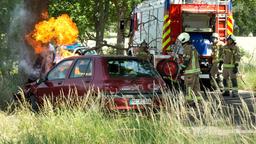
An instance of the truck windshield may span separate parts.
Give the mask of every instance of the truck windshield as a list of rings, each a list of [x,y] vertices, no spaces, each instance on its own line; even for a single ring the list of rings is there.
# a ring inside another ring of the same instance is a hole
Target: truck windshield
[[[185,4],[217,4],[226,0],[183,0],[182,3]],[[173,2],[178,3],[181,1],[176,2],[176,1]]]
[[[115,77],[154,77],[158,76],[157,72],[149,62],[141,60],[136,60],[118,59],[111,59],[113,60],[108,60],[108,71],[110,76]]]

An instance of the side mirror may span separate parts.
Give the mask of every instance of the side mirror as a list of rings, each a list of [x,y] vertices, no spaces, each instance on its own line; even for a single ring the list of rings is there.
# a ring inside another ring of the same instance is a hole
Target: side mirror
[[[38,84],[38,85],[48,80],[47,79],[46,77],[42,77],[44,78],[40,78],[36,80],[36,84]]]

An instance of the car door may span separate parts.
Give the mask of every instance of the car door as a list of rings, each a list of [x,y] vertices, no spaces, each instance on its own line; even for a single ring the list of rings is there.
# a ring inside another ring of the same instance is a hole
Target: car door
[[[82,96],[90,89],[91,83],[93,79],[93,59],[89,58],[80,58],[82,59],[78,59],[74,65],[71,71],[68,79],[66,79],[64,84],[65,90],[69,90],[64,92],[70,95],[75,95]]]
[[[37,91],[37,96],[41,97],[46,96],[52,97],[50,96],[52,96],[56,98],[58,96],[63,95],[64,88],[63,86],[64,82],[68,75],[74,60],[65,60],[59,63],[47,74],[45,82],[42,83],[38,86]]]

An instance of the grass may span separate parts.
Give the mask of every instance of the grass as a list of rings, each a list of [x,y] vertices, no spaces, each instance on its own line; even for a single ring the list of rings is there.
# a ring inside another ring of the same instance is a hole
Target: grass
[[[241,69],[241,75],[239,77],[240,84],[240,88],[244,90],[251,90],[256,91],[256,66],[252,65],[248,65],[250,64],[246,65],[243,65]]]
[[[11,102],[13,93],[17,91],[17,88],[18,84],[21,84],[20,80],[20,76],[16,74],[12,75],[11,75],[7,77],[1,77],[1,74],[0,77],[0,111],[2,108],[2,110],[6,108],[10,102]]]
[[[145,114],[138,112],[121,112],[111,113],[103,112],[97,101],[92,103],[89,99],[84,99],[72,107],[68,106],[64,103],[54,109],[50,103],[44,106],[39,113],[30,112],[29,105],[25,104],[13,111],[5,112],[0,112],[0,143],[71,143],[122,143],[126,144],[131,143],[137,144],[144,143],[187,143],[192,144],[203,143],[215,143],[219,144],[226,143],[230,144],[237,143],[253,143],[256,139],[256,131],[252,117],[246,104],[242,102],[242,106],[238,108],[221,104],[220,98],[213,98],[209,96],[207,101],[197,102],[194,107],[186,105],[183,95],[176,97],[170,97],[171,93],[166,93],[167,98],[166,100],[167,106],[156,113],[149,113]],[[241,119],[239,125],[234,118],[237,117]],[[239,112],[235,114],[236,108]],[[90,105],[87,104],[90,101]]]
[[[39,113],[32,113],[28,104],[24,104],[20,107],[13,110],[0,111],[0,143],[65,143],[119,143],[128,144],[132,143],[136,144],[145,143],[186,143],[197,144],[214,143],[218,144],[249,143],[255,143],[256,139],[255,117],[256,105],[254,100],[252,111],[243,100],[241,106],[223,104],[219,96],[207,96],[208,100],[204,100],[198,103],[193,107],[186,105],[184,96],[173,97],[173,93],[166,93],[167,98],[167,107],[163,109],[158,113],[150,113],[146,115],[138,112],[117,113],[111,114],[101,111],[100,107],[96,102],[87,107],[88,100],[83,100],[73,107],[63,103],[61,107],[55,108],[50,104],[46,105]],[[16,75],[10,77],[1,79],[0,84],[1,89],[0,94],[0,106],[5,109],[7,104],[11,99],[12,92],[14,92],[18,83]],[[256,66],[244,64],[241,67],[241,74],[242,72],[245,85],[239,77],[240,84],[240,88],[246,90],[256,90],[256,74],[255,76]]]

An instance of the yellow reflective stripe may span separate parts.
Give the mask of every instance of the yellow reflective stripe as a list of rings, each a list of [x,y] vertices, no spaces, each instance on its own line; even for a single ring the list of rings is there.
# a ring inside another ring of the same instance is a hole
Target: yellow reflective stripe
[[[163,46],[165,46],[171,41],[169,37],[163,44]]]
[[[192,53],[193,51],[192,58],[192,69],[196,69],[195,62],[196,64],[195,59],[195,51],[193,49]]]
[[[227,87],[223,89],[226,90],[239,90],[239,88],[235,87],[231,88]]]
[[[200,68],[196,68],[196,64],[195,55],[196,51],[194,50],[193,49],[192,60],[192,69],[188,70],[185,70],[185,74],[190,74],[197,73],[201,71]]]
[[[164,30],[170,25],[170,21],[168,21],[168,22],[164,24],[163,29]]]
[[[226,68],[234,68],[236,66],[233,64],[223,64],[223,67]]]
[[[228,35],[232,35],[234,33],[232,31],[228,30],[227,31]]]
[[[164,21],[165,20],[170,17],[169,16],[167,13],[164,17]]]
[[[226,90],[230,90],[230,88],[226,87],[224,88],[225,92]]]
[[[189,97],[192,97],[192,92],[190,91],[192,91],[190,86],[189,88],[188,86],[188,93]]]
[[[200,68],[196,68],[198,69],[185,70],[185,74],[189,74],[198,73],[200,72]]]
[[[165,30],[170,24],[170,20],[168,20],[165,24],[164,22],[163,30]],[[164,21],[167,21],[165,20],[169,18],[169,16],[168,15],[165,15]]]
[[[229,23],[228,22],[228,27],[232,29],[230,30],[233,30],[233,24]]]
[[[171,31],[170,30],[169,28],[168,31],[163,34],[163,39],[169,35]]]
[[[217,63],[221,60],[215,59],[217,60],[213,60],[212,63]]]

